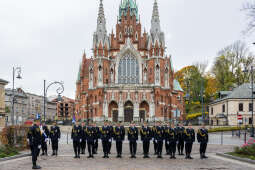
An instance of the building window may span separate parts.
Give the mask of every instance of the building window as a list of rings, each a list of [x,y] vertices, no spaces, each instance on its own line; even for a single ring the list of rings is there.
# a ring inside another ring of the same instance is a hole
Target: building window
[[[211,115],[215,114],[214,113],[213,106],[211,109]]]
[[[243,111],[243,103],[239,103],[239,111]]]
[[[253,104],[251,103],[249,103],[249,112],[252,112],[253,110]]]
[[[118,72],[118,80],[120,84],[138,84],[139,82],[139,66],[138,61],[134,56],[129,53],[130,54],[127,54],[123,57],[122,58],[119,63]]]
[[[120,41],[122,39],[122,35],[120,31],[119,37]]]
[[[253,124],[252,123],[252,118],[249,118],[249,125]]]
[[[223,104],[222,107],[222,112],[225,113],[225,104]]]

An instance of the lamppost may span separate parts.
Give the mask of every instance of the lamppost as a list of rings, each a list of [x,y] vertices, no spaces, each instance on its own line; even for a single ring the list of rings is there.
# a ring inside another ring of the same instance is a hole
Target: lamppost
[[[57,100],[60,101],[62,101],[61,95],[64,91],[64,86],[63,82],[59,82],[57,81],[50,83],[46,88],[46,80],[44,80],[44,121],[46,121],[46,100],[47,94],[49,87],[51,87],[53,85],[59,85],[59,86],[56,91],[58,95],[58,96]]]
[[[202,122],[205,123],[205,119],[204,110],[204,101],[203,96],[204,98],[203,94],[204,96],[204,90],[203,86],[204,86],[203,78],[201,78],[201,95],[200,93],[201,97],[201,101],[202,107],[201,109],[202,113]]]
[[[253,95],[254,91],[253,92],[254,79],[253,81],[254,73],[253,75],[254,71],[254,66],[251,66],[250,72],[251,74],[251,87],[252,95],[251,93],[252,108],[251,110],[252,114],[252,119],[251,124],[252,122],[251,132],[250,136],[253,137],[254,137],[254,119],[253,117],[254,113],[253,115],[254,109],[254,102],[253,104],[254,100],[253,96],[254,97]],[[245,69],[244,72],[249,72],[249,70],[247,69]],[[255,43],[253,43],[254,44],[255,46]]]
[[[13,67],[13,81],[12,96],[12,108],[11,121],[13,126],[15,124],[14,117],[14,110],[15,96],[15,88],[14,90],[15,86],[15,74],[17,71],[17,75],[18,74],[16,78],[19,79],[23,78],[21,76],[21,67],[15,67],[17,68]],[[17,120],[17,117],[16,118]]]

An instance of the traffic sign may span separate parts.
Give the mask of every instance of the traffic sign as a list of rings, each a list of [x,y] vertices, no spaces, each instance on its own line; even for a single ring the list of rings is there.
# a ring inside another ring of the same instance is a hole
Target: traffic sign
[[[240,120],[244,119],[243,118],[243,116],[241,115],[237,115],[237,119]]]

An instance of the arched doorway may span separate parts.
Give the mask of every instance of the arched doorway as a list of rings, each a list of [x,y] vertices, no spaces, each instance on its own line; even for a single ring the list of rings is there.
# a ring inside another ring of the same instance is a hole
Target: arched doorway
[[[140,103],[139,110],[139,120],[140,122],[144,122],[146,119],[146,117],[149,117],[149,105],[146,101],[142,101],[144,102]]]
[[[108,117],[112,117],[112,121],[114,122],[118,122],[118,104],[114,101],[112,101],[109,105]]]
[[[127,101],[124,106],[124,122],[132,122],[133,121],[134,107],[132,102],[131,101]]]

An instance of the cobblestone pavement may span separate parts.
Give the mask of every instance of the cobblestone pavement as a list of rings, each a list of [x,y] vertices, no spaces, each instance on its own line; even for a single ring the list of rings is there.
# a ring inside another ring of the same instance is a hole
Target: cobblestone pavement
[[[138,147],[137,159],[129,159],[129,151],[128,144],[125,142],[123,150],[124,154],[122,159],[115,158],[116,154],[115,150],[115,146],[113,143],[112,149],[112,153],[109,159],[102,159],[102,148],[100,143],[98,152],[99,154],[95,155],[95,159],[87,159],[87,153],[80,158],[82,159],[73,159],[72,145],[61,145],[59,155],[58,157],[45,156],[39,158],[38,164],[43,167],[43,170],[158,170],[162,169],[173,170],[254,170],[255,166],[244,163],[223,158],[219,157],[214,154],[217,152],[228,152],[233,150],[233,146],[209,145],[208,148],[208,152],[209,160],[200,160],[199,157],[198,150],[199,146],[194,144],[193,153],[194,160],[185,160],[183,156],[177,156],[177,160],[170,160],[168,155],[163,155],[164,159],[158,159],[152,154],[150,159],[142,159],[142,146],[139,142]],[[27,170],[31,169],[31,157],[27,157],[14,160],[4,162],[0,162],[0,170]],[[153,152],[153,147],[151,144],[151,152]]]

